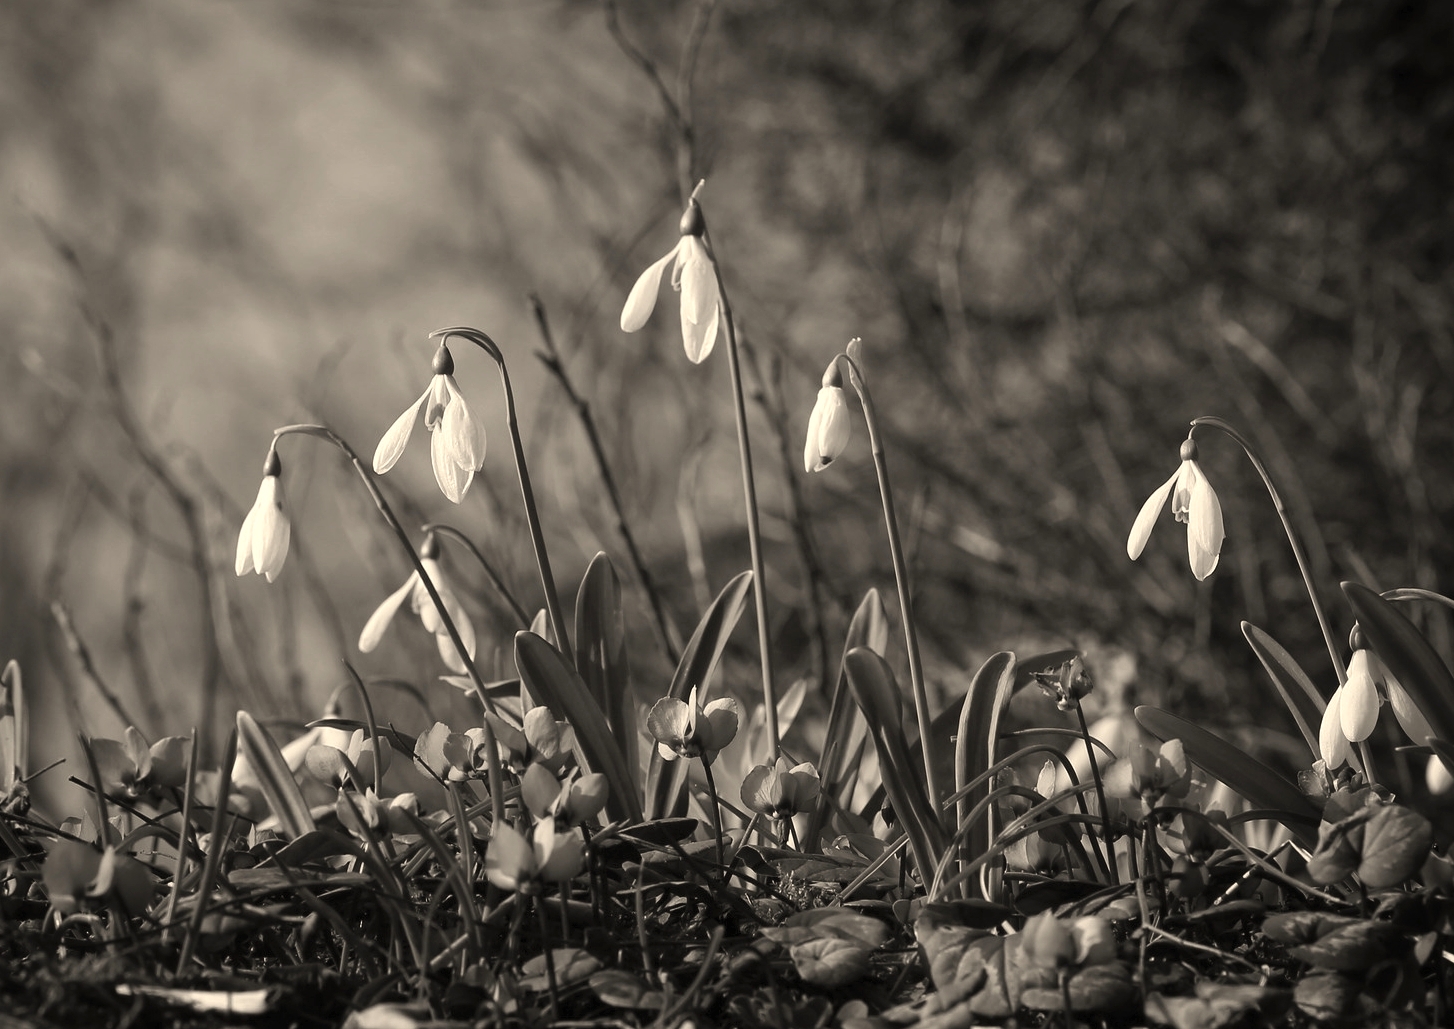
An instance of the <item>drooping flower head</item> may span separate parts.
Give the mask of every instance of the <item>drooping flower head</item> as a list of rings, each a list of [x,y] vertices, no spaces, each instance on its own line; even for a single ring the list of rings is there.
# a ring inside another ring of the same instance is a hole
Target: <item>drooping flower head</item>
[[[1353,745],[1369,738],[1376,724],[1381,704],[1387,700],[1404,732],[1417,744],[1424,744],[1428,737],[1435,735],[1426,717],[1377,654],[1367,647],[1361,629],[1356,626],[1349,637],[1353,652],[1347,668],[1347,680],[1334,693],[1324,712],[1319,734],[1320,754],[1329,770],[1335,769],[1351,759]]]
[[[662,277],[668,264],[675,261],[671,279],[672,288],[681,293],[681,328],[685,352],[692,363],[700,363],[708,357],[715,343],[721,317],[721,299],[714,263],[703,239],[705,225],[699,205],[691,199],[681,219],[679,240],[672,249],[643,272],[633,287],[622,310],[620,325],[624,332],[635,332],[644,326],[654,310]]]
[[[825,470],[846,448],[851,434],[851,421],[836,357],[825,371],[819,393],[809,421],[804,452],[804,468],[809,473]]]
[[[1197,443],[1188,437],[1181,446],[1181,464],[1176,472],[1146,500],[1134,523],[1127,544],[1127,554],[1133,560],[1139,558],[1153,528],[1160,509],[1169,497],[1174,518],[1188,525],[1188,552],[1191,569],[1198,580],[1205,580],[1216,567],[1225,534],[1219,501],[1199,465]]]
[[[666,696],[657,701],[648,716],[648,728],[658,744],[658,751],[664,760],[700,757],[706,762],[712,761],[718,752],[730,742],[736,734],[739,720],[739,708],[735,699],[725,698],[712,701],[703,708],[699,706],[697,688],[693,687],[687,702]]]
[[[369,618],[360,635],[358,643],[360,651],[368,654],[375,648],[406,598],[424,627],[434,634],[442,658],[448,667],[463,674],[466,668],[424,583],[416,569],[397,590],[384,600]],[[439,596],[471,658],[475,651],[475,634],[466,612],[449,586],[438,564],[438,544],[431,533],[420,548],[420,562]]]
[[[396,464],[412,434],[418,412],[423,409],[425,426],[431,433],[431,459],[436,480],[445,496],[454,503],[460,503],[471,484],[475,473],[482,468],[486,450],[486,436],[483,424],[473,418],[454,378],[454,362],[446,344],[441,343],[432,363],[434,375],[424,393],[399,416],[380,440],[373,459],[373,470],[384,475]]]
[[[239,577],[251,571],[263,575],[271,583],[280,572],[288,551],[291,529],[284,507],[284,495],[280,479],[281,465],[276,449],[271,448],[265,460],[264,475],[254,504],[245,517],[240,530],[235,561],[235,572]]]

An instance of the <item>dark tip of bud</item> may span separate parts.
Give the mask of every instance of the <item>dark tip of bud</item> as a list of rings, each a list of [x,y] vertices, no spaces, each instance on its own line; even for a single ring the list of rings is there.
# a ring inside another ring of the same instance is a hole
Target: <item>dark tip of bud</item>
[[[691,200],[682,215],[679,224],[679,231],[682,236],[689,236],[700,237],[705,232],[705,224],[701,209],[696,200]]]
[[[455,368],[452,355],[445,344],[442,343],[433,358],[432,368],[434,375],[454,375]]]
[[[1356,621],[1350,631],[1349,640],[1350,650],[1355,651],[1367,648],[1367,642],[1360,625]]]
[[[419,552],[421,559],[427,559],[432,560],[437,559],[439,552],[439,546],[436,534],[431,531],[425,538],[420,547]]]
[[[821,381],[822,387],[843,388],[843,379],[841,371],[839,367],[839,362],[835,359],[827,368]]]
[[[264,477],[272,476],[275,477],[280,476],[281,470],[281,461],[275,448],[270,448],[264,463]]]
[[[1180,451],[1180,459],[1183,461],[1196,461],[1198,458],[1198,448],[1195,440],[1188,438],[1181,444]]]

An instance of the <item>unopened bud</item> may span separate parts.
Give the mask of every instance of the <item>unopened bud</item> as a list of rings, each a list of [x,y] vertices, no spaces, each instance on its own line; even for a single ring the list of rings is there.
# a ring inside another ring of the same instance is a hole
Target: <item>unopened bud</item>
[[[264,465],[264,477],[276,477],[280,476],[281,470],[281,463],[275,447],[269,449]]]
[[[822,387],[829,388],[843,388],[843,378],[840,370],[838,361],[834,359],[825,370],[821,382]]]
[[[455,368],[452,355],[445,344],[442,343],[433,358],[432,368],[434,375],[454,375]]]
[[[1199,452],[1195,439],[1188,438],[1181,444],[1180,451],[1180,459],[1183,461],[1197,461]]]

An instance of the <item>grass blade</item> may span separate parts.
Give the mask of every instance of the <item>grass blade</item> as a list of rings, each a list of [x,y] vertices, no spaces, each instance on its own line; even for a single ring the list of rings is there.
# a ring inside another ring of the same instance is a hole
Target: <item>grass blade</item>
[[[1343,582],[1342,588],[1370,646],[1404,688],[1428,720],[1436,736],[1444,740],[1454,740],[1454,676],[1422,634],[1393,604],[1372,590],[1353,582]]]
[[[575,609],[576,669],[604,713],[611,731],[629,769],[640,769],[638,717],[630,685],[619,579],[607,555],[601,551],[592,560],[581,582]]]
[[[1162,741],[1180,739],[1189,760],[1239,794],[1253,806],[1294,816],[1283,823],[1306,845],[1315,846],[1320,813],[1296,786],[1264,763],[1198,725],[1164,710],[1149,706],[1138,706],[1134,713],[1141,726]]]
[[[606,776],[609,787],[607,809],[612,819],[642,820],[641,801],[633,769],[629,767],[608,726],[605,716],[581,678],[556,648],[541,636],[529,631],[521,631],[515,635],[515,659],[522,680],[534,695],[545,703],[557,718],[569,721],[575,732],[581,763],[589,766],[586,771],[599,771]]]
[[[1268,634],[1249,622],[1243,621],[1241,626],[1244,636],[1265,669],[1307,743],[1314,761],[1321,756],[1317,729],[1326,703],[1308,676],[1292,656]]]
[[[825,732],[825,741],[819,768],[821,792],[802,842],[812,853],[819,850],[819,838],[831,812],[830,798],[836,800],[839,807],[845,809],[851,805],[853,788],[858,774],[858,756],[866,738],[867,726],[851,696],[847,680],[846,665],[841,665],[832,697]],[[876,589],[870,589],[860,604],[850,624],[845,639],[844,654],[863,645],[883,657],[887,647],[889,627],[881,596]]]
[[[955,753],[955,792],[963,791],[966,785],[985,773],[994,762],[1000,714],[1013,689],[1016,676],[1016,661],[1013,652],[996,653],[979,668],[968,687],[960,712]],[[986,851],[992,842],[994,831],[990,818],[980,819],[967,831],[964,823],[972,807],[988,794],[991,784],[987,781],[977,790],[971,791],[958,801],[956,812],[957,833],[965,842],[961,849],[963,861]]]
[[[692,687],[697,686],[699,701],[705,704],[710,680],[728,640],[744,609],[752,578],[751,571],[744,571],[729,581],[703,615],[684,650],[666,695],[685,701]],[[686,762],[671,762],[669,768],[653,747],[650,754],[646,793],[646,813],[649,820],[669,815],[680,795],[686,776]]]
[[[900,691],[891,669],[883,657],[866,647],[852,649],[844,659],[850,686],[862,711],[879,757],[885,790],[899,823],[904,828],[925,886],[931,883],[938,860],[947,846],[947,840],[937,812],[929,797],[924,779],[922,762],[910,752],[904,732]]]
[[[240,710],[237,715],[238,748],[257,777],[260,789],[284,832],[291,838],[297,838],[316,829],[316,824],[294,776],[277,745],[248,712]]]

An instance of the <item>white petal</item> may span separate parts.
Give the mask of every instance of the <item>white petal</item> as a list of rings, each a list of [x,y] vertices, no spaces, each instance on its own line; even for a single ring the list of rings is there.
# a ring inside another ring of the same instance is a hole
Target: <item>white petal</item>
[[[395,421],[380,440],[373,459],[373,470],[378,474],[385,474],[393,467],[403,452],[411,435],[419,410],[431,391],[427,388],[422,396],[406,409]]]
[[[1368,739],[1376,725],[1380,703],[1376,685],[1371,674],[1369,652],[1365,649],[1361,649],[1352,654],[1347,671],[1347,680],[1342,690],[1343,694],[1340,717],[1340,723],[1343,735],[1353,742],[1360,742]]]
[[[446,409],[442,429],[457,464],[467,472],[482,469],[485,453],[485,435],[483,425],[473,418],[464,398],[451,376],[447,383],[451,399]]]
[[[1130,559],[1135,560],[1141,555],[1162,506],[1166,504],[1168,497],[1180,474],[1179,470],[1147,498],[1136,518],[1127,541],[1127,552]]]
[[[821,387],[810,425],[808,443],[812,450],[811,465],[805,450],[805,465],[810,472],[822,471],[845,450],[851,434],[851,422],[842,387]]]
[[[417,581],[417,573],[412,573],[402,586],[383,601],[370,617],[360,635],[358,646],[360,651],[366,653],[371,652],[377,645],[399,608],[412,591]]]
[[[249,510],[243,521],[239,534],[235,563],[235,572],[237,576],[242,576],[248,572],[256,570],[253,564],[253,540],[254,526],[257,520],[258,506],[256,502]]]
[[[1426,787],[1433,796],[1441,796],[1454,790],[1454,777],[1449,769],[1437,755],[1429,758],[1426,768]]]
[[[465,494],[459,467],[455,462],[445,435],[441,430],[431,434],[431,459],[435,478],[446,498],[458,505]]]
[[[820,452],[821,424],[825,416],[823,392],[828,388],[824,387],[820,391],[810,416],[806,436],[804,454],[804,466],[808,474],[822,469],[819,460]]]
[[[1417,744],[1425,744],[1428,738],[1436,735],[1426,717],[1413,699],[1396,680],[1390,678],[1385,681],[1390,704],[1401,727],[1410,740]]]
[[[709,356],[714,346],[719,327],[720,313],[720,305],[714,305],[709,318],[705,318],[697,322],[691,321],[688,316],[689,309],[684,300],[681,309],[681,325],[684,347],[687,356],[694,364],[700,364]]]
[[[680,286],[683,317],[695,325],[702,325],[718,305],[719,298],[714,266],[701,241],[695,237],[683,237],[682,243],[684,259],[680,264]]]
[[[623,309],[620,321],[620,328],[626,332],[634,332],[642,328],[654,310],[662,276],[667,265],[678,253],[680,243],[662,258],[651,265],[643,272],[631,290]]]
[[[286,557],[290,540],[290,524],[283,509],[283,493],[281,483],[277,476],[266,476],[256,506],[258,517],[254,524],[253,541],[253,562],[257,571],[265,576],[268,582],[272,582],[280,572]]]
[[[1319,734],[1319,748],[1325,764],[1330,771],[1335,770],[1351,758],[1351,747],[1341,728],[1341,704],[1344,687],[1340,687],[1333,695],[1324,711]]]
[[[1218,555],[1224,539],[1224,529],[1221,509],[1217,496],[1203,473],[1199,469],[1192,492],[1189,516],[1189,531],[1195,534],[1200,548],[1213,556]]]

